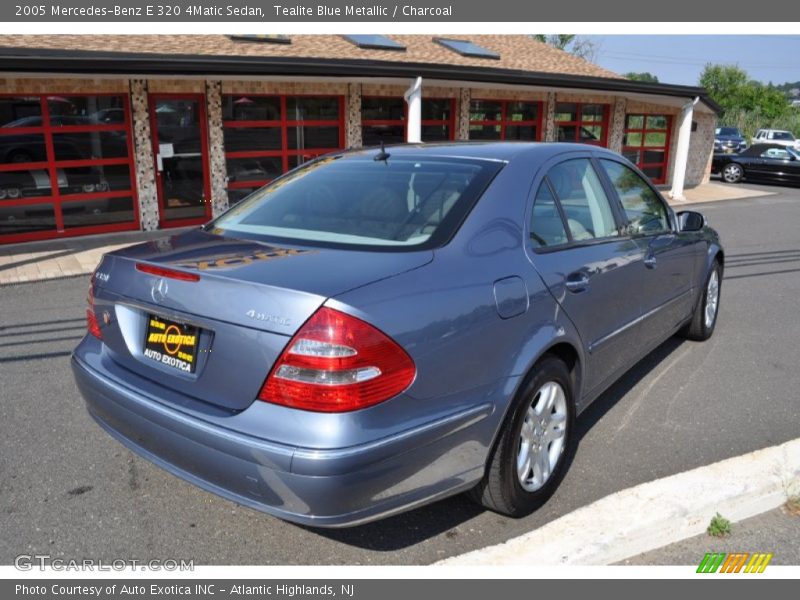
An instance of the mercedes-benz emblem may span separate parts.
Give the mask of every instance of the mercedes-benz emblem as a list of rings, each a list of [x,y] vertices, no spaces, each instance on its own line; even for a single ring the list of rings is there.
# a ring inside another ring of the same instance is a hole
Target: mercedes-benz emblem
[[[151,289],[151,297],[155,303],[161,303],[165,298],[168,292],[168,282],[164,279],[160,279],[155,283]]]

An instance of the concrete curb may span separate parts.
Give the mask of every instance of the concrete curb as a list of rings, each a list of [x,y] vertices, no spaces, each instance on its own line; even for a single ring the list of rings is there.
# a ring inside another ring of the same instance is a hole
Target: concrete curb
[[[554,565],[558,564],[607,565],[705,532],[711,517],[718,512],[731,521],[739,521],[780,506],[790,494],[800,493],[800,438],[782,444],[646,483],[617,492],[562,517],[538,529],[504,543],[440,561],[439,565]]]

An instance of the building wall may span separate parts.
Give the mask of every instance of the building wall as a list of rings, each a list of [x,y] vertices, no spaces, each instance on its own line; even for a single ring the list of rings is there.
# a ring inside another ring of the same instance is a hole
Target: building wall
[[[133,130],[138,200],[141,229],[148,231],[157,229],[159,224],[159,212],[157,192],[155,180],[155,163],[150,122],[148,88],[148,81],[144,79],[130,80],[132,132]]]
[[[228,207],[227,178],[222,120],[222,95],[232,93],[306,95],[339,95],[344,97],[345,147],[361,147],[361,98],[366,95],[387,96],[403,96],[406,86],[349,82],[286,82],[196,79],[192,78],[151,79],[73,78],[0,78],[0,93],[20,94],[117,93],[128,95],[130,101],[135,171],[140,227],[149,231],[159,227],[159,211],[155,180],[154,156],[148,103],[150,94],[190,93],[204,95],[208,122],[209,158],[212,212],[215,216]],[[609,104],[608,146],[616,151],[621,151],[626,115],[630,113],[665,114],[672,116],[667,183],[671,182],[678,134],[679,108],[647,103],[607,94],[574,94],[558,92],[461,87],[425,86],[423,81],[423,97],[455,98],[455,139],[466,140],[469,135],[469,106],[472,99],[528,100],[542,103],[542,137],[546,142],[555,139],[554,113],[557,101]],[[695,112],[694,119],[698,127],[691,135],[686,184],[692,186],[708,181],[713,148],[715,115]]]
[[[713,154],[713,146],[716,124],[716,114],[700,113],[695,111],[693,121],[697,123],[697,129],[691,133],[686,178],[686,186],[689,187],[709,182],[710,177],[710,171]]]

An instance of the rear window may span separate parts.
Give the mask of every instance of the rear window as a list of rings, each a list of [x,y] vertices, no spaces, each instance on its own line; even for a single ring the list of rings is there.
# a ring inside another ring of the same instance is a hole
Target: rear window
[[[795,138],[790,132],[777,131],[772,133],[772,139],[781,140],[792,140]]]
[[[238,236],[247,235],[262,236],[275,241],[336,247],[367,246],[382,249],[428,248],[438,246],[449,238],[504,162],[455,158],[410,157],[406,155],[376,161],[371,157],[338,156],[322,158],[286,175],[257,191],[208,226]]]

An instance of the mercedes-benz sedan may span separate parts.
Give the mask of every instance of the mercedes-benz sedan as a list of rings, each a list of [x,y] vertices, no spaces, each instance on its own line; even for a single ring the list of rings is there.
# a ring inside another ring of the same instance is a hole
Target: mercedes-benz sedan
[[[488,143],[402,146],[331,154],[284,175],[200,229],[106,254],[92,277],[87,315],[89,331],[71,360],[76,381],[96,422],[132,451],[208,491],[288,520],[318,526],[353,526],[465,491],[488,508],[514,517],[529,514],[557,488],[576,442],[575,418],[626,370],[674,333],[702,341],[714,333],[725,257],[717,235],[698,212],[674,213],[640,171],[614,152],[583,145]]]

